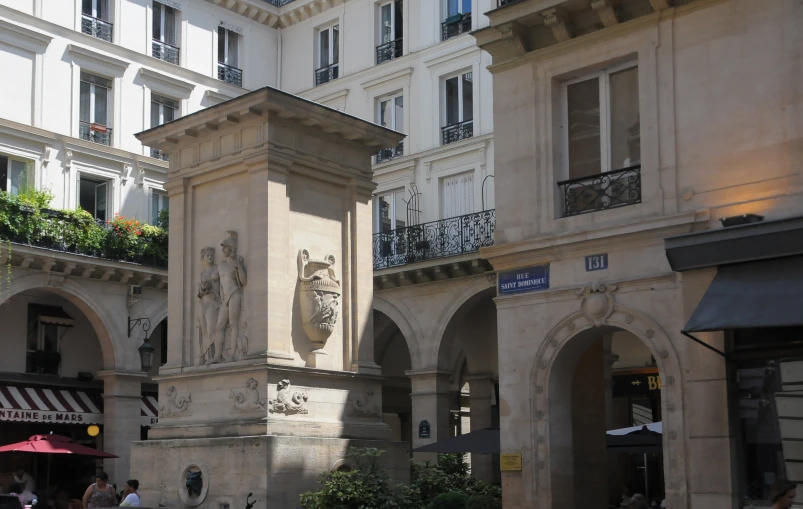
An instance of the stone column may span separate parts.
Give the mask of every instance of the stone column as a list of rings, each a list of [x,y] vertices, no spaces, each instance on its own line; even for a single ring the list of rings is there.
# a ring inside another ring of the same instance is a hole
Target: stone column
[[[491,405],[494,389],[492,374],[466,375],[465,380],[469,382],[470,392],[470,424],[472,432],[487,428],[492,426],[492,418]],[[494,477],[493,472],[493,459],[492,455],[472,453],[471,458],[472,476],[487,482],[492,482]]]
[[[412,382],[412,443],[414,449],[421,446],[445,439],[450,437],[450,417],[451,395],[449,389],[449,381],[451,373],[430,369],[432,370],[416,370],[406,371]],[[426,419],[430,426],[430,438],[419,438],[419,424]],[[414,459],[421,461],[437,461],[437,454],[431,453],[414,453]]]
[[[117,455],[117,459],[104,460],[103,467],[109,476],[110,482],[116,484],[118,488],[122,488],[129,477],[130,467],[130,449],[132,442],[139,441],[141,436],[140,418],[141,400],[141,382],[146,379],[146,373],[135,371],[102,371],[97,374],[104,382],[104,427],[103,448],[105,452]]]
[[[619,356],[612,353],[612,344],[613,334],[605,334],[603,338],[603,384],[605,392],[605,431],[618,428],[613,422],[613,407],[612,378],[613,364],[618,361]],[[621,454],[608,453],[608,492],[609,496],[618,493],[622,490],[624,482],[622,477],[623,467],[623,461],[626,456]]]
[[[185,263],[170,263],[168,267],[168,305],[170,309],[170,319],[168,323],[168,348],[166,364],[160,368],[160,373],[180,372],[186,358],[188,365],[192,364],[192,353],[189,340],[183,338],[192,337],[192,330],[185,327],[184,316],[190,309],[184,298],[185,286],[185,278],[189,270]],[[185,218],[190,216],[185,213],[188,206],[186,189],[188,180],[179,178],[165,184],[170,202],[172,212],[170,222],[168,246],[171,260],[185,260],[185,233],[190,228]]]

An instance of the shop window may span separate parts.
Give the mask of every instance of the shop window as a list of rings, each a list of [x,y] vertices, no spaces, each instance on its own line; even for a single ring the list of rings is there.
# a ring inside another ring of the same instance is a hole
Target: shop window
[[[59,375],[61,343],[62,337],[67,328],[72,327],[73,323],[72,318],[60,307],[35,304],[29,304],[28,309],[27,341],[26,348],[26,373],[54,375]]]
[[[110,219],[109,210],[109,198],[110,186],[108,181],[98,180],[79,175],[78,188],[79,205],[81,209],[90,213],[96,220],[104,222]]]
[[[20,195],[34,189],[34,167],[33,162],[19,158],[4,155],[0,155],[0,190],[5,191],[13,195]]]

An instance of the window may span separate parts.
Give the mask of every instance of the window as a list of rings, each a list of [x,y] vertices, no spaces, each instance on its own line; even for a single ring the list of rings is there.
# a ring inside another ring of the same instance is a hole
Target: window
[[[464,139],[473,137],[473,73],[469,72],[446,79],[444,83],[445,93],[445,124],[442,130],[442,144],[447,144]]]
[[[396,131],[403,132],[404,128],[404,103],[402,95],[396,95],[384,99],[380,99],[377,104],[377,124]],[[383,162],[399,156],[403,155],[403,140],[395,147],[380,151],[377,155],[377,163]]]
[[[404,199],[405,193],[403,189],[398,190],[376,195],[374,201],[375,233],[385,233],[396,229],[403,228],[407,225],[407,210],[406,203]]]
[[[638,165],[640,161],[639,103],[637,66],[632,65],[604,71],[590,78],[569,82],[565,88],[568,178],[573,179],[593,176],[602,173]]]
[[[60,346],[61,338],[64,334],[64,328],[73,327],[73,319],[61,307],[30,304],[28,305],[27,328],[26,357],[26,373],[32,373],[54,375],[59,375],[60,353]]]
[[[154,94],[151,94],[151,128],[156,127],[173,120],[177,117],[178,108],[179,104],[178,101]],[[168,160],[168,156],[164,154],[158,149],[151,148],[151,157],[164,160]]]
[[[81,32],[109,42],[112,42],[112,31],[113,25],[108,20],[110,19],[108,5],[108,0],[82,0],[82,11]]]
[[[80,208],[92,214],[94,218],[100,221],[105,221],[109,218],[109,183],[105,181],[88,178],[79,175],[78,188],[78,195]]]
[[[34,177],[33,162],[3,155],[0,155],[0,189],[14,195],[23,194],[30,190],[34,190]]]
[[[445,19],[442,25],[442,40],[444,41],[448,39],[471,31],[471,0],[445,0]]]
[[[470,214],[474,212],[474,189],[473,172],[466,172],[460,174],[449,176],[441,179],[441,218],[446,219]]]
[[[152,56],[177,65],[179,64],[179,51],[176,34],[177,29],[176,10],[173,8],[158,2],[154,0],[153,5],[152,30]]]
[[[111,80],[82,72],[80,78],[80,96],[79,137],[85,140],[103,144],[110,145],[111,139],[111,129],[109,125],[109,108],[111,84]]]
[[[151,225],[159,225],[159,216],[162,211],[169,210],[169,200],[167,195],[163,192],[153,191],[151,197]]]
[[[318,41],[318,57],[317,68],[315,72],[315,85],[317,86],[338,78],[339,58],[339,25],[332,25],[334,26],[319,30],[317,35]]]
[[[377,64],[382,63],[401,56],[403,52],[403,5],[402,0],[393,0],[379,6],[379,16],[378,45],[376,51]]]
[[[238,86],[242,86],[242,70],[238,68],[239,62],[239,50],[240,36],[237,32],[218,26],[218,79]]]

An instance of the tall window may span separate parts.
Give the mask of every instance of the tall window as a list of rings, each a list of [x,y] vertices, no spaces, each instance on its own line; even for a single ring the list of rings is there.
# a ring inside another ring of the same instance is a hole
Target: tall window
[[[637,67],[632,65],[611,69],[567,84],[565,90],[567,163],[568,162],[568,179],[583,178],[640,164],[640,133],[638,81]]]
[[[459,174],[446,177],[441,179],[441,218],[444,219],[466,215],[474,212],[474,185],[473,172],[466,172]]]
[[[389,232],[396,229],[403,228],[407,225],[407,208],[404,200],[405,194],[404,189],[393,191],[376,195],[374,201],[374,216],[375,220],[374,229],[375,233],[383,232],[381,233]]]
[[[315,86],[319,85],[338,78],[339,58],[339,25],[335,25],[319,30],[317,36],[317,51],[318,57],[317,68],[315,72]]]
[[[0,190],[5,191],[13,195],[23,194],[28,191],[34,189],[34,179],[33,162],[26,160],[8,156],[0,155]]]
[[[446,79],[444,83],[445,107],[444,115],[446,123],[442,129],[442,144],[447,144],[473,136],[473,73],[469,72]]]
[[[65,329],[73,326],[73,319],[61,307],[29,304],[27,320],[26,373],[32,373],[54,375],[58,375],[60,360],[60,341]]]
[[[176,34],[177,30],[177,18],[175,9],[154,0],[153,5],[152,32],[153,36],[152,49],[152,56],[169,62],[178,65],[179,63],[179,51]]]
[[[461,34],[470,32],[471,28],[471,0],[445,0],[445,18],[442,24],[442,41]]]
[[[162,192],[153,191],[151,197],[151,224],[156,226],[159,222],[159,216],[161,212],[169,209],[169,200],[167,195]]]
[[[394,96],[379,100],[377,104],[377,124],[396,131],[403,132],[404,128],[404,106],[403,95],[399,94]],[[381,162],[403,155],[403,140],[395,147],[380,151],[377,156],[377,163]]]
[[[111,133],[109,108],[111,85],[111,80],[82,72],[80,78],[79,137],[89,141],[109,145],[111,140]]]
[[[109,197],[109,187],[108,182],[85,177],[79,175],[78,186],[78,195],[80,208],[92,214],[94,218],[100,221],[105,221],[110,218],[108,209]]]
[[[377,64],[396,58],[402,55],[403,51],[403,4],[402,0],[395,0],[379,5],[379,22],[377,54]]]
[[[108,5],[108,0],[82,0],[82,16],[81,29],[83,33],[111,42],[112,40],[112,31],[113,25],[109,22],[110,16]]]
[[[156,127],[173,120],[177,117],[178,107],[178,101],[154,94],[151,94],[151,127]],[[163,153],[159,149],[151,148],[151,157],[168,160],[168,156]]]
[[[218,79],[234,84],[238,86],[242,86],[242,71],[239,67],[239,52],[240,36],[237,32],[222,27],[218,27]]]

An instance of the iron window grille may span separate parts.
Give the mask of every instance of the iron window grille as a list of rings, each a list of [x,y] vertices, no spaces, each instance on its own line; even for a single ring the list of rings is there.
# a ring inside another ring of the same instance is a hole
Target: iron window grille
[[[400,142],[397,146],[379,151],[376,157],[376,162],[377,164],[385,162],[395,158],[403,156],[404,152],[403,142]]]
[[[153,39],[152,42],[152,56],[161,60],[177,65],[179,65],[179,61],[180,49],[177,47],[161,41]]]
[[[403,37],[383,44],[376,47],[376,61],[377,65],[394,59],[402,56],[403,52]]]
[[[626,206],[641,203],[641,165],[636,165],[587,177],[566,180],[556,183],[563,193],[563,216],[565,217]]]
[[[473,120],[469,120],[467,121],[445,126],[441,128],[442,132],[442,145],[446,145],[454,142],[473,137]]]
[[[339,68],[339,63],[336,63],[323,67],[314,71],[315,86],[321,85],[338,78]]]
[[[88,141],[110,146],[111,144],[112,128],[110,127],[98,124],[81,121],[79,123],[79,138]]]
[[[112,42],[113,24],[106,21],[86,14],[82,14],[81,27],[82,33],[101,39],[108,42]]]
[[[218,62],[218,79],[225,82],[238,86],[242,87],[242,75],[243,71],[236,67],[222,63]]]
[[[471,31],[471,11],[463,14],[457,14],[446,19],[446,21],[442,23],[442,41],[445,41],[453,37],[455,37]]]

